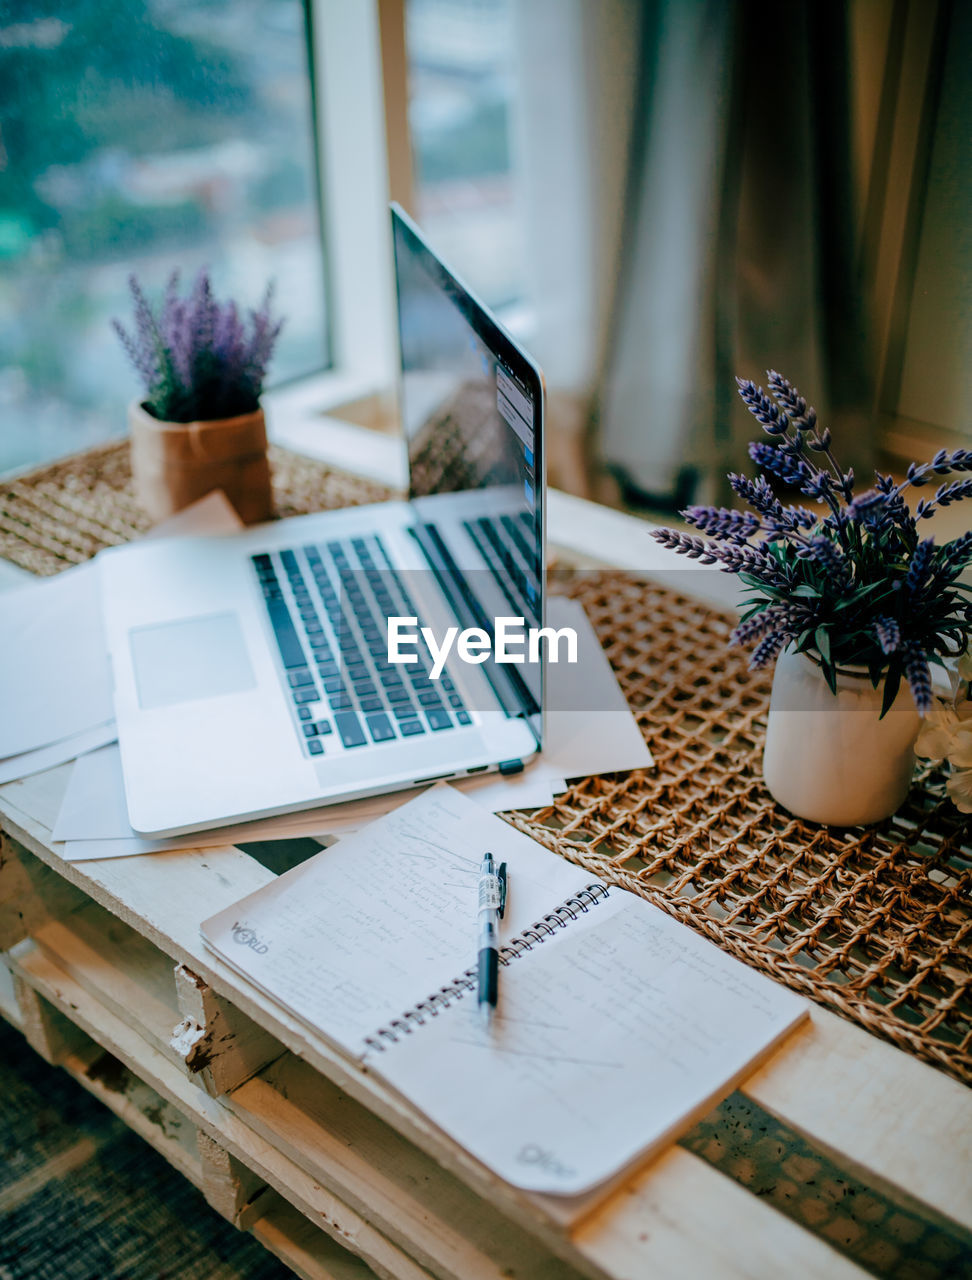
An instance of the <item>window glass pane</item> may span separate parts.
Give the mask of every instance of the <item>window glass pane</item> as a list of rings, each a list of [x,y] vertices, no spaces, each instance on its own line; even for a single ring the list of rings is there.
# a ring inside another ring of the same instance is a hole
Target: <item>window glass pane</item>
[[[287,320],[270,372],[273,382],[321,369],[328,364],[328,340],[304,9],[300,0],[52,0],[7,0],[0,28],[0,471],[73,451],[125,430],[125,404],[140,390],[108,321],[130,317],[126,278],[133,269],[151,295],[158,296],[173,267],[180,267],[187,286],[200,266],[211,266],[218,296],[233,295],[244,308],[257,305],[268,280],[275,280],[277,309]]]
[[[515,166],[512,159],[510,120],[513,89],[512,0],[406,0],[409,77],[409,120],[413,151],[417,217],[435,247],[482,298],[494,307],[517,300],[521,292],[522,258],[516,214]]]

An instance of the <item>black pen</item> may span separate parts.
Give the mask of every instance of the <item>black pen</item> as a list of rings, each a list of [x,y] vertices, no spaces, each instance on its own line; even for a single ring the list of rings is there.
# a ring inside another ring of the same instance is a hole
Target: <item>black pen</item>
[[[492,854],[488,852],[483,856],[478,885],[478,914],[480,930],[479,940],[477,997],[478,1007],[484,1011],[487,1028],[490,1024],[498,1001],[498,973],[499,969],[498,922],[504,915],[507,892],[507,866],[504,861],[495,872]]]

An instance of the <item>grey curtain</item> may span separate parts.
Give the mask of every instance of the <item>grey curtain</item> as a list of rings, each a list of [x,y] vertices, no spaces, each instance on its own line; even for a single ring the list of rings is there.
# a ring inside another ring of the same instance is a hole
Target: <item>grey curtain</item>
[[[724,497],[724,473],[748,466],[746,443],[759,432],[735,394],[734,374],[762,380],[768,367],[778,369],[799,387],[833,430],[842,461],[865,468],[872,458],[874,390],[867,301],[858,247],[847,7],[829,0],[737,0],[658,0],[645,6],[638,125],[632,153],[623,266],[609,351],[600,388],[598,447],[602,458],[635,491],[643,491],[660,503]]]

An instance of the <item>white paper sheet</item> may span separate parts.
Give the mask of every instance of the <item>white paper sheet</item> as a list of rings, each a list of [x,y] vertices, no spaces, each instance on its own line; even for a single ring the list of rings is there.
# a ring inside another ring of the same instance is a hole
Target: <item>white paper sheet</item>
[[[50,745],[16,755],[0,761],[0,784],[42,772],[115,741],[116,731],[114,720],[110,720],[106,724],[89,729]]]
[[[98,596],[95,564],[88,563],[65,571],[54,577],[3,593],[0,609],[0,704],[0,758],[37,750],[104,724],[113,718],[111,683]]]
[[[95,563],[89,562],[48,578],[4,591],[0,597],[0,760],[0,782],[6,782],[61,763],[115,738],[114,729],[105,730],[114,717],[110,673],[102,622]],[[231,532],[242,527],[238,516],[222,492],[216,491],[158,526],[145,536],[155,538],[188,534]]]

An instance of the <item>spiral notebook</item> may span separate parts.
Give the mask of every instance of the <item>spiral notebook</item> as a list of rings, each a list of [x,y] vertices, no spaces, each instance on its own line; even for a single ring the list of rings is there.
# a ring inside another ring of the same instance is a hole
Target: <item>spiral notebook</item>
[[[725,1094],[806,1015],[805,1002],[729,956],[639,897],[603,883],[552,853],[448,786],[436,787],[338,843],[202,924],[205,943],[273,1000],[388,1083],[488,1168],[519,1188],[572,1198],[615,1184],[619,1175],[671,1139]],[[477,1016],[475,989],[477,879],[483,851],[508,862],[510,892],[501,934],[500,1003],[491,1030]]]

